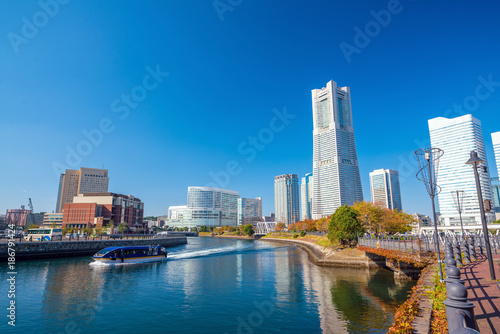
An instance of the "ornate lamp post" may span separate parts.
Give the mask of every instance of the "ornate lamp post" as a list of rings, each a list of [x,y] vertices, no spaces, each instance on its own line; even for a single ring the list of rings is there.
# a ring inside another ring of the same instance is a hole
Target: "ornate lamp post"
[[[477,152],[471,151],[469,160],[465,163],[472,166],[474,171],[476,187],[477,191],[480,211],[481,219],[485,241],[485,245],[487,253],[488,262],[489,262],[490,275],[492,280],[495,280],[495,273],[493,265],[492,256],[489,240],[489,233],[487,227],[485,216],[485,212],[484,207],[480,181],[479,176],[477,169],[479,164],[484,163],[484,161],[478,157]]]
[[[454,205],[458,212],[459,213],[461,229],[462,237],[462,240],[465,236],[463,226],[461,212],[462,214],[463,202],[464,194],[465,194],[463,190],[457,190],[455,191],[451,191],[453,197]]]
[[[441,189],[436,183],[437,173],[438,173],[439,159],[444,153],[440,148],[423,148],[415,151],[415,153],[420,169],[416,177],[425,183],[427,191],[431,199],[434,222],[434,236],[438,260],[440,280],[443,281],[443,275],[440,256],[440,251],[437,224],[437,217],[435,207],[434,197],[440,193]]]

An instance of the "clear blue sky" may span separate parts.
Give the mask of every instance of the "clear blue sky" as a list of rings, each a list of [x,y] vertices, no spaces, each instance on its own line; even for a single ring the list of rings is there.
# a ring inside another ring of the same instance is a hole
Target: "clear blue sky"
[[[370,199],[369,172],[379,168],[392,168],[400,171],[404,211],[430,214],[430,202],[423,184],[416,180],[413,151],[429,143],[427,120],[439,116],[459,117],[458,111],[448,111],[455,104],[464,104],[482,121],[490,167],[495,170],[490,133],[500,130],[500,35],[499,4],[495,1],[402,1],[398,4],[393,1],[234,1],[229,5],[227,0],[207,1],[71,1],[56,8],[53,1],[43,0],[51,15],[45,14],[37,1],[1,1],[0,6],[0,110],[0,212],[25,205],[31,196],[36,211],[51,211],[55,209],[58,179],[54,166],[108,168],[110,180],[109,191],[137,196],[145,202],[145,215],[165,215],[169,206],[186,204],[187,186],[199,186],[214,182],[209,174],[227,170],[228,163],[233,174],[223,186],[238,191],[242,197],[262,197],[264,214],[274,211],[273,194],[273,176],[294,172],[300,177],[312,170],[312,121],[311,90],[323,87],[331,79],[351,88],[354,129],[365,200]],[[273,123],[275,132],[268,131],[276,109],[282,113],[285,107],[288,114],[295,115],[283,128],[279,122]],[[248,137],[260,134],[265,142],[252,154]],[[489,77],[494,83],[476,99],[476,87]],[[68,148],[82,151],[81,161],[67,160]],[[372,13],[390,8],[390,17],[380,14],[378,24]],[[94,144],[86,145],[84,131],[94,133]],[[106,131],[100,138],[94,130],[100,127]],[[364,39],[356,35],[367,30],[369,35]],[[138,102],[124,100],[133,93]]]

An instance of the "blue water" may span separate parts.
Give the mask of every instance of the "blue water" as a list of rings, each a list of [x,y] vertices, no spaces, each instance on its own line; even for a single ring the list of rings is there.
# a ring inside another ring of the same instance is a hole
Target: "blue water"
[[[126,264],[113,266],[95,265],[89,257],[17,262],[16,299],[16,327],[7,326],[7,269],[0,272],[1,288],[0,302],[4,313],[0,327],[0,333],[37,333],[41,334],[78,333],[329,333],[385,333],[392,322],[395,308],[403,302],[414,282],[395,283],[392,273],[383,270],[319,267],[309,262],[305,253],[297,247],[269,242],[204,238],[188,238],[189,244],[169,249],[168,261],[140,264]]]

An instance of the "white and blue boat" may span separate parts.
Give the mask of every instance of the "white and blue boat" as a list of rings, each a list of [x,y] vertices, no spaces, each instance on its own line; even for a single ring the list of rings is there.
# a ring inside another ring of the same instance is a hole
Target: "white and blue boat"
[[[158,245],[153,246],[134,246],[112,247],[105,248],[94,255],[93,258],[95,261],[107,264],[132,263],[139,263],[164,260],[167,256],[167,251],[162,247]]]

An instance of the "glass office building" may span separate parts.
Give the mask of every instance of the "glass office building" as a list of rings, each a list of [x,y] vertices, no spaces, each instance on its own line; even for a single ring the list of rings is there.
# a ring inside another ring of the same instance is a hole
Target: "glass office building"
[[[399,180],[399,175],[397,171],[389,169],[379,169],[369,173],[372,203],[381,203],[385,207],[391,209],[397,209],[402,212],[401,194]]]
[[[482,165],[487,166],[487,159],[482,130],[481,122],[470,114],[451,119],[440,117],[429,120],[428,122],[432,147],[443,149],[444,153],[439,162],[438,176],[436,181],[441,190],[438,196],[439,210],[441,214],[439,223],[443,225],[460,225],[459,215],[453,199],[453,191],[464,191],[462,215],[464,224],[481,224],[479,204],[476,188],[474,172],[471,165],[466,165],[472,150],[476,151],[481,159],[486,162]],[[488,170],[478,167],[483,199],[492,201],[492,189]],[[494,217],[494,213],[486,213],[487,221],[492,222]]]
[[[237,213],[239,192],[225,189],[209,187],[188,187],[188,192],[187,205],[183,206],[170,206],[168,212],[168,225],[175,227],[186,227],[190,228],[204,226],[237,226]]]
[[[238,198],[238,225],[245,225],[261,221],[262,219],[262,197],[258,197],[254,199],[250,198]]]
[[[312,218],[317,219],[331,215],[341,206],[345,204],[350,205],[363,200],[362,189],[355,143],[352,115],[350,89],[349,87],[338,87],[336,82],[332,80],[324,88],[312,90],[313,120],[314,125],[313,134],[313,185]]]
[[[299,201],[299,191],[298,178],[296,174],[283,174],[275,177],[274,184],[274,188],[275,218],[277,223],[283,223],[286,225],[292,224],[300,220]]]
[[[301,219],[304,220],[308,219],[312,219],[312,193],[313,191],[312,186],[313,182],[312,173],[307,173],[301,180]]]

